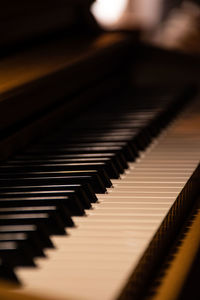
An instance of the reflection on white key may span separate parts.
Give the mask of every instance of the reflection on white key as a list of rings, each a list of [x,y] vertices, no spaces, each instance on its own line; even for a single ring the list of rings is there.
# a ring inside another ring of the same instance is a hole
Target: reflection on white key
[[[72,217],[77,227],[67,229],[68,236],[60,236],[51,237],[57,249],[49,249],[45,251],[49,259],[37,258],[38,269],[18,268],[17,273],[24,283],[24,290],[55,297],[55,299],[66,299],[70,298],[82,300],[114,300],[127,281],[131,273],[137,265],[163,220],[187,181],[198,164],[200,153],[200,135],[199,130],[187,127],[187,134],[183,134],[181,127],[185,122],[183,114],[170,128],[143,153],[137,163],[129,164],[130,168],[122,177],[122,179],[112,180],[114,188],[108,189],[108,194],[98,195],[99,203],[93,204],[93,209],[87,211],[86,217]],[[192,119],[192,115],[187,114],[187,120]]]

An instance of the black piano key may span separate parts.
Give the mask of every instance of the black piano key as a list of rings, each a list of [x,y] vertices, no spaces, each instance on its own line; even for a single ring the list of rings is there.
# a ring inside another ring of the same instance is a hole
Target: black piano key
[[[77,144],[94,143],[98,143],[98,144],[106,142],[113,142],[111,143],[120,142],[125,142],[128,140],[132,139],[132,138],[135,134],[135,130],[116,130],[110,129],[106,131],[98,130],[99,131],[91,130],[87,131],[87,132],[86,136],[85,134],[81,132],[80,135],[74,135],[76,134],[70,135],[70,134],[66,136],[63,138],[57,137],[42,141],[42,145],[48,145],[50,146],[56,144],[56,143],[64,145],[67,145],[67,143],[73,144]],[[41,144],[40,142],[39,145]]]
[[[120,174],[115,174],[112,169],[107,167],[106,163],[101,162],[93,164],[94,163],[75,163],[67,164],[69,163],[57,164],[59,163],[53,164],[40,164],[36,165],[36,164],[31,165],[23,164],[8,164],[0,165],[0,172],[3,173],[7,174],[11,172],[12,170],[12,176],[15,172],[17,175],[20,171],[20,173],[47,172],[68,172],[72,173],[79,172],[84,172],[89,170],[93,170],[97,171],[102,180],[108,187],[111,186],[111,185],[109,178],[110,175],[110,178],[118,178]],[[109,172],[109,176],[108,177],[107,171]]]
[[[25,214],[31,213],[29,214],[37,213],[41,214],[42,213],[47,213],[53,215],[55,215],[57,220],[59,220],[59,225],[60,223],[63,227],[68,226],[73,226],[73,221],[72,221],[68,211],[65,207],[64,205],[54,206],[47,205],[45,206],[18,206],[18,207],[14,205],[15,206],[9,207],[11,206],[4,206],[0,208],[0,217],[1,215],[12,214],[20,214],[27,213]]]
[[[33,259],[35,257],[32,255],[32,251],[30,248],[27,244],[23,245],[14,241],[8,242],[1,242],[0,240],[0,258],[3,263],[10,266],[10,267],[21,266],[35,266]]]
[[[41,156],[39,155],[35,156],[29,155],[18,155],[13,159],[15,160],[10,160],[6,163],[16,163],[21,162],[26,163],[42,163],[46,162],[55,161],[55,163],[64,160],[62,161],[71,162],[108,162],[106,161],[111,162],[116,170],[121,174],[125,171],[121,164],[117,157],[116,157],[114,153],[110,153],[100,154],[96,153],[98,154],[73,154],[53,155],[45,155]]]
[[[151,130],[147,128],[135,128],[128,131],[124,130],[118,131],[120,130],[107,129],[108,132],[103,132],[100,127],[97,132],[94,129],[93,131],[89,130],[86,135],[81,133],[83,135],[77,136],[75,135],[71,136],[67,136],[67,139],[57,138],[46,141],[41,145],[47,145],[50,147],[55,144],[55,145],[59,145],[62,147],[66,146],[71,141],[75,145],[80,143],[83,145],[87,143],[94,143],[98,144],[111,143],[114,145],[119,145],[125,143],[130,147],[136,158],[138,155],[138,151],[141,147],[147,145],[151,140]]]
[[[75,124],[70,124],[65,130],[61,130],[56,136],[61,136],[61,133],[64,137],[65,136],[69,134],[70,136],[70,132],[69,130],[73,129],[75,133],[84,131],[84,132],[88,131],[92,129],[93,131],[101,129],[101,130],[105,130],[110,128],[113,129],[123,128],[124,129],[137,128],[142,126],[148,122],[150,116],[148,114],[144,115],[143,114],[143,119],[137,117],[137,114],[127,115],[126,116],[124,112],[123,115],[119,115],[119,114],[114,116],[113,113],[105,115],[102,114],[96,115],[96,119],[93,119],[93,116],[89,116],[81,118],[81,120]],[[152,119],[152,114],[151,117]]]
[[[73,178],[77,179],[75,178],[82,176],[91,176],[91,182],[96,185],[95,186],[95,187],[99,186],[99,190],[101,187],[105,192],[106,188],[106,187],[110,187],[111,183],[107,175],[104,171],[91,170],[83,171],[85,170],[82,170],[78,171],[41,171],[25,172],[21,171],[17,172],[0,172],[0,179],[9,179],[26,178],[53,177],[58,177]],[[66,183],[68,182],[67,180]]]
[[[67,147],[99,147],[122,146],[121,150],[123,154],[132,159],[133,159],[133,156],[138,156],[138,153],[136,144],[134,148],[134,143],[130,146],[126,143],[129,141],[135,141],[138,136],[142,137],[142,130],[138,131],[138,129],[136,130],[132,130],[131,134],[126,132],[127,131],[122,131],[119,135],[119,133],[114,131],[109,133],[98,131],[87,132],[87,134],[79,135],[78,136],[74,135],[71,137],[69,136],[67,140],[57,139],[52,139],[47,142],[38,144],[35,146],[40,148],[45,146],[51,149],[53,147],[58,147],[61,149]]]
[[[81,134],[85,132],[90,133],[90,132],[97,133],[102,132],[112,135],[113,133],[117,134],[122,132],[123,131],[129,133],[135,132],[141,130],[142,130],[145,126],[146,128],[151,120],[147,115],[145,119],[135,119],[131,117],[128,119],[120,119],[114,118],[116,119],[110,119],[106,121],[104,119],[103,123],[102,120],[97,120],[92,124],[92,128],[88,123],[84,124],[83,128],[78,127],[74,128],[75,127],[68,128],[68,130],[67,135],[65,131],[64,140],[67,140],[66,136],[68,136],[74,137],[72,136],[74,135],[70,134],[69,128],[71,130],[77,135]],[[61,133],[56,135],[54,138],[56,139],[56,137],[59,138],[61,137],[62,131]],[[47,142],[50,141],[50,136],[48,140],[46,139]],[[72,139],[69,140],[73,140],[73,138]]]
[[[52,198],[61,197],[67,197],[69,203],[69,207],[71,207],[74,212],[77,206],[77,211],[78,211],[82,214],[85,208],[90,208],[91,204],[83,190],[75,190],[77,189],[71,190],[58,190],[44,189],[38,188],[34,190],[30,187],[28,188],[19,190],[19,189],[16,191],[7,189],[7,191],[0,190],[0,199],[4,198],[5,197],[13,197],[11,198],[20,197],[48,197]],[[70,203],[72,202],[73,204]],[[5,186],[4,189],[5,190]]]
[[[7,228],[3,228],[3,226],[1,226],[0,229],[0,240],[9,241],[21,241],[25,240],[32,245],[33,248],[36,255],[36,256],[45,257],[43,250],[45,247],[44,243],[41,240],[41,236],[39,236],[35,228],[34,228],[31,230],[26,230],[22,231],[22,227],[20,232],[14,231],[16,230],[11,231],[11,228],[8,229],[8,226],[4,226],[7,227]]]
[[[97,120],[93,119],[92,115],[88,115],[77,121],[76,120],[76,124],[70,124],[62,130],[62,129],[53,136],[46,139],[46,141],[50,141],[51,138],[64,138],[65,141],[67,136],[72,136],[72,131],[75,135],[79,135],[82,133],[103,131],[101,132],[111,133],[111,130],[120,130],[137,129],[139,130],[145,127],[147,127],[152,119],[155,119],[160,112],[160,110],[156,110],[154,111],[148,111],[150,112],[142,111],[136,112],[128,114],[124,111],[122,115],[116,115],[114,116],[113,112],[106,116],[101,114],[95,115],[96,119]]]
[[[46,232],[48,232],[50,236],[51,234],[60,235],[66,234],[63,223],[61,221],[57,216],[56,214],[50,213],[36,213],[28,214],[30,213],[25,213],[19,214],[11,213],[9,214],[0,215],[0,225],[4,226],[7,225],[33,225],[35,224],[39,226],[45,227]]]
[[[27,247],[26,246],[27,243],[32,252],[34,257],[45,257],[43,250],[37,240],[38,239],[34,239],[33,236],[31,236],[26,233],[7,233],[3,232],[5,233],[0,233],[0,242],[15,242],[19,244],[23,247]]]
[[[124,155],[121,151],[121,147],[120,146],[117,146],[113,147],[87,147],[83,148],[83,146],[81,149],[76,147],[72,148],[66,147],[68,148],[62,149],[56,149],[58,150],[52,149],[51,151],[47,149],[34,149],[32,148],[27,150],[23,155],[23,156],[28,155],[34,155],[35,157],[39,157],[46,156],[44,157],[50,156],[71,154],[74,155],[78,154],[89,155],[99,155],[97,154],[106,155],[107,153],[111,153],[114,154],[119,161],[123,168],[126,169],[128,168],[127,161]]]
[[[125,111],[116,114],[112,111],[111,113],[107,113],[107,115],[101,113],[92,115],[86,115],[81,118],[74,123],[68,124],[68,126],[62,129],[53,136],[46,139],[47,141],[53,138],[57,138],[62,137],[66,140],[66,136],[72,136],[71,132],[73,132],[77,135],[83,132],[87,132],[92,131],[94,132],[100,130],[108,132],[109,129],[113,130],[122,129],[139,129],[148,126],[149,122],[153,119],[157,117],[157,116],[162,110],[152,109],[148,111],[144,110],[135,111],[128,113]],[[130,107],[130,112],[132,109]]]
[[[35,186],[34,185],[30,186],[3,186],[5,187],[0,186],[0,194],[5,193],[10,194],[15,192],[17,194],[23,194],[40,191],[46,193],[44,192],[52,191],[56,193],[57,192],[64,196],[66,195],[67,197],[67,193],[71,193],[72,189],[74,191],[80,200],[82,200],[82,205],[83,203],[84,208],[89,208],[91,207],[91,203],[93,203],[97,202],[97,198],[94,192],[89,184],[84,184],[58,185],[43,185],[39,184]]]
[[[50,239],[48,234],[44,227],[39,226],[35,225],[13,225],[1,226],[0,224],[0,234],[3,233],[25,233],[29,235],[32,239],[36,240],[39,245],[40,245],[41,249],[46,248],[54,248],[54,246],[51,240]]]
[[[87,175],[67,176],[63,176],[64,174],[60,174],[52,173],[48,173],[43,174],[41,173],[37,174],[37,176],[33,177],[32,174],[26,177],[15,177],[7,178],[4,176],[0,177],[0,187],[10,186],[15,185],[53,185],[78,184],[90,184],[95,193],[104,193],[106,192],[106,188],[101,181],[97,173],[98,172],[87,172]]]
[[[106,172],[110,178],[115,178],[115,179],[119,178],[120,173],[115,166],[114,163],[107,158],[103,158],[105,159],[90,160],[82,159],[63,159],[41,160],[23,160],[9,161],[1,166],[1,169],[5,169],[5,170],[13,167],[13,169],[37,170],[41,171],[42,170],[52,170],[57,169],[58,166],[58,170],[75,170],[94,169],[98,169],[103,168]]]
[[[15,284],[20,285],[20,281],[19,280],[14,272],[13,268],[7,264],[0,258],[0,279],[3,280],[10,281],[14,283]]]
[[[49,153],[80,153],[91,152],[93,153],[98,152],[103,153],[107,152],[111,152],[115,153],[120,151],[123,154],[127,161],[133,161],[137,156],[137,154],[134,154],[131,148],[124,142],[100,142],[102,143],[97,143],[67,144],[65,145],[56,143],[50,146],[41,144],[33,147],[29,150],[26,151],[29,153],[33,153],[40,152],[38,153],[44,152],[48,154]]]
[[[0,190],[0,199],[4,197],[49,197],[53,197],[66,196],[70,198],[71,197],[76,199],[80,202],[82,207],[81,210],[91,208],[91,204],[88,199],[86,195],[83,190],[79,191],[73,190],[51,190],[50,188],[48,189],[39,190],[39,188],[35,190],[34,190],[30,188],[28,189],[22,189],[17,191],[13,191],[3,192]],[[80,206],[81,205],[77,206],[80,207]]]
[[[23,207],[30,206],[28,207],[35,206],[44,206],[51,205],[49,206],[55,205],[58,207],[63,207],[64,205],[65,209],[66,217],[68,221],[68,226],[72,226],[73,224],[72,219],[71,221],[70,215],[79,216],[84,215],[85,213],[83,208],[81,204],[77,198],[76,197],[60,196],[55,197],[53,196],[37,196],[31,195],[31,197],[29,197],[24,194],[20,196],[12,195],[1,197],[0,202],[0,206],[1,208],[10,207]],[[66,213],[68,209],[69,213]]]

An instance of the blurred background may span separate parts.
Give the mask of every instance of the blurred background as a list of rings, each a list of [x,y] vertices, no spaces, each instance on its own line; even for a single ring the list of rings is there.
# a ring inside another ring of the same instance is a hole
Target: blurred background
[[[174,85],[175,84],[183,85],[189,82],[200,84],[199,79],[200,28],[200,0],[105,0],[97,0],[92,6],[91,10],[100,25],[107,30],[122,30],[130,32],[139,29],[140,35],[140,41],[142,46],[139,50],[139,63],[134,64],[133,80],[135,85],[149,85],[154,84],[165,85],[166,83]]]
[[[91,10],[98,22],[104,29],[111,30],[131,30],[139,27],[142,31],[142,38],[152,43],[169,48],[175,48],[187,52],[193,52],[198,53],[200,50],[200,0],[194,0],[187,1],[179,0],[172,0],[168,1],[164,0],[97,0],[92,6]]]

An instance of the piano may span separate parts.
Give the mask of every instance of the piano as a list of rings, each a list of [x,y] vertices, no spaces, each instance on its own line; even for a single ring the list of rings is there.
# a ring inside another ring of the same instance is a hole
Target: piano
[[[29,1],[30,2],[8,0],[1,11],[0,102],[0,275],[0,298],[8,300],[26,299],[35,300],[65,300],[69,299],[86,300],[127,300],[135,299],[168,300],[199,299],[200,202],[199,198],[200,116],[199,93],[199,57],[147,44],[141,41],[140,29],[109,32],[100,29],[90,11],[92,0]]]

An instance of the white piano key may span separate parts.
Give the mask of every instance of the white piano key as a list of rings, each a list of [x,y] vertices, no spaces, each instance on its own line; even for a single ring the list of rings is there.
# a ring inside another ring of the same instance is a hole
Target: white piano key
[[[112,180],[114,187],[118,187],[121,186],[126,187],[128,186],[132,188],[133,187],[142,187],[148,185],[148,186],[161,187],[169,187],[170,184],[170,187],[183,187],[185,183],[185,181],[183,180],[175,181],[164,181],[160,180],[159,182],[154,180],[150,180],[148,177],[148,180],[142,180],[138,181],[132,180],[127,180],[126,177],[123,181],[123,183],[121,180],[117,181],[118,180]]]
[[[152,220],[148,220],[148,222],[145,218],[138,220],[136,220],[132,218],[131,219],[129,218],[121,219],[123,218],[118,219],[118,218],[95,218],[96,219],[89,217],[91,218],[83,218],[75,217],[74,219],[78,227],[79,226],[82,224],[88,224],[92,226],[93,225],[101,224],[103,227],[106,224],[118,226],[126,226],[130,226],[133,228],[140,228],[142,229],[148,227],[155,228],[155,224],[157,224],[158,223]]]
[[[130,200],[129,202],[125,201],[118,202],[114,200],[115,201],[110,202],[106,201],[106,199],[104,199],[103,201],[99,202],[104,204],[99,207],[99,203],[93,205],[93,208],[96,208],[101,210],[106,208],[111,209],[113,209],[114,208],[119,210],[124,209],[153,209],[151,208],[160,209],[165,209],[169,207],[169,202],[166,201],[165,203],[157,203],[152,201],[150,202],[141,203],[140,201],[134,202]]]
[[[140,194],[133,189],[129,189],[124,192],[120,190],[118,194],[116,190],[115,192],[110,194],[105,197],[102,195],[96,203],[92,205],[93,208],[98,207],[99,202],[100,203],[104,203],[106,199],[106,203],[112,203],[110,202],[117,203],[135,203],[140,202],[138,203],[144,202],[148,203],[149,202],[153,203],[155,199],[156,203],[158,203],[157,199],[161,199],[162,203],[168,203],[177,196],[177,192],[182,191],[181,187],[176,193],[174,192],[163,193],[159,192],[154,194],[151,192],[144,192]],[[134,197],[133,198],[133,193],[135,193]],[[149,194],[149,199],[148,197]]]
[[[109,194],[109,199],[110,197],[115,198],[113,197],[118,196],[120,197],[132,195],[134,192],[134,196],[136,197],[138,196],[143,197],[147,196],[154,197],[155,195],[156,199],[158,197],[172,197],[177,195],[178,188],[176,191],[156,191],[152,192],[152,191],[148,189],[144,191],[140,192],[133,188],[131,189],[124,189],[118,188],[118,189]],[[102,194],[102,196],[99,196],[99,201],[104,199],[107,198],[108,198],[106,194],[104,198]]]
[[[116,220],[107,220],[109,221],[104,220],[100,222],[99,222],[96,220],[90,220],[86,221],[82,219],[76,219],[76,223],[78,227],[79,228],[83,227],[85,230],[85,228],[89,228],[90,230],[94,228],[97,229],[99,228],[103,230],[106,230],[106,228],[114,230],[133,230],[134,232],[139,231],[143,232],[143,230],[150,230],[155,229],[155,224],[142,223],[142,222],[136,224],[131,221],[129,222],[120,221]],[[76,227],[73,229],[77,229]],[[71,227],[70,229],[67,230],[71,230]]]
[[[181,190],[182,186],[170,186],[172,187],[163,186],[143,185],[142,192],[146,192],[145,193],[149,191],[150,193],[155,192],[155,194],[160,193],[169,192],[169,193],[173,192],[177,193]],[[108,191],[109,194],[115,192],[117,186],[117,191],[122,192],[128,193],[133,191],[134,192],[141,192],[141,187],[139,186],[121,185],[116,184],[114,187],[116,188],[109,188]],[[103,194],[100,194],[96,196],[98,197],[102,195]],[[116,193],[117,195],[117,192]]]

